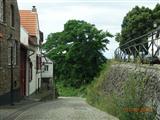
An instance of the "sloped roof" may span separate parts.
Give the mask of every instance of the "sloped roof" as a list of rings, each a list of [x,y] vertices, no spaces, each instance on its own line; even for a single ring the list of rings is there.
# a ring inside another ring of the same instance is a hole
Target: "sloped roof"
[[[36,36],[38,24],[38,17],[37,12],[32,12],[32,10],[20,10],[20,22],[22,26],[26,29],[30,36],[31,35],[32,36]]]

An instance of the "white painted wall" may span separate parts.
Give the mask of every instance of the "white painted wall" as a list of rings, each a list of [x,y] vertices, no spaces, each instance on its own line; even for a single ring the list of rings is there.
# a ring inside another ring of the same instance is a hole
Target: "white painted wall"
[[[28,45],[28,40],[29,36],[27,31],[21,26],[20,33],[20,42],[24,45],[28,46],[29,44]]]
[[[44,62],[44,64],[42,70],[43,70],[42,74],[42,78],[53,78],[53,62],[48,58],[45,59],[43,56],[42,62]],[[49,66],[48,67],[48,71],[45,70],[45,65]]]
[[[154,55],[157,50],[157,48],[160,48],[160,39],[155,37],[157,36],[155,34],[153,37],[154,41],[153,50]],[[150,46],[149,50],[149,54],[152,55],[152,46]],[[155,55],[158,56],[160,59],[160,49],[159,52]],[[152,39],[152,37],[149,37],[148,40],[151,41]],[[152,43],[150,42],[149,42],[148,46]]]
[[[40,52],[37,46],[36,48],[34,45],[34,47],[29,45],[28,38],[29,40],[29,35],[27,31],[21,26],[21,33],[20,40],[22,44],[31,48],[34,49],[35,53],[34,51],[34,54],[33,53],[33,51],[28,51],[28,57],[29,55],[33,66],[32,67],[32,79],[33,80],[29,81],[29,61],[27,61],[27,65],[26,66],[27,70],[26,79],[26,94],[27,96],[30,95],[35,92],[38,88],[38,78],[39,80],[39,88],[41,85],[41,78],[40,71],[37,71],[40,73],[37,73],[36,66],[36,55],[39,54],[40,54]],[[40,40],[39,36],[37,36],[38,40],[37,42],[39,43],[39,38]],[[38,33],[37,35],[39,35]],[[32,53],[33,55],[31,55]]]
[[[41,87],[41,70],[37,71],[36,68],[36,56],[41,54],[40,49],[39,51],[39,47],[30,45],[29,44],[28,40],[29,36],[28,32],[21,26],[21,43],[24,45],[29,47],[30,48],[34,49],[34,55],[32,51],[28,51],[28,56],[30,57],[32,64],[32,79],[30,82],[28,76],[29,76],[28,73],[29,75],[29,71],[28,71],[27,72],[27,79],[28,77],[26,87],[27,89],[26,93],[27,95],[31,95],[33,93],[39,88]],[[37,42],[39,45],[40,37],[39,26],[38,15],[37,16],[36,31]],[[29,70],[29,63],[28,61],[27,66],[28,69]]]
[[[36,68],[36,54],[34,54],[31,56],[30,57],[32,64],[32,79],[29,84],[29,94],[31,94],[35,92],[37,88],[36,86],[37,82]],[[32,52],[29,53],[32,54]]]
[[[40,51],[39,47],[36,47],[35,45],[34,50],[35,48],[35,53],[30,57],[32,62],[33,67],[32,70],[32,78],[33,78],[31,82],[30,81],[30,86],[29,90],[30,88],[29,94],[31,94],[35,92],[38,88],[41,88],[41,70],[38,70],[37,72],[36,65],[36,57],[38,54],[39,56],[41,52]],[[39,45],[40,37],[38,19],[37,21],[37,31],[36,29],[37,33],[36,32],[37,41],[38,45]]]

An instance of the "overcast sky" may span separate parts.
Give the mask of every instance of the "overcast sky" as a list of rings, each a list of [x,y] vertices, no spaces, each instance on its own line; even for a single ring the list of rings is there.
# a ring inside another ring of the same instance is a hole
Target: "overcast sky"
[[[106,30],[113,34],[113,35],[121,30],[121,25],[123,18],[126,14],[130,10],[137,5],[140,6],[144,6],[153,9],[158,2],[160,3],[160,0],[18,0],[19,9],[32,9],[32,6],[36,6],[37,8],[38,13],[39,17],[40,28],[44,33],[45,38],[46,40],[48,34],[51,33],[58,32],[63,30],[63,26],[68,20],[73,19],[84,20],[90,23],[95,24],[97,28],[106,31]],[[118,48],[118,43],[115,42],[113,37],[111,40],[110,38],[110,44],[106,46],[109,48],[109,51],[105,52],[105,56],[111,59],[114,55],[114,51],[117,46]]]

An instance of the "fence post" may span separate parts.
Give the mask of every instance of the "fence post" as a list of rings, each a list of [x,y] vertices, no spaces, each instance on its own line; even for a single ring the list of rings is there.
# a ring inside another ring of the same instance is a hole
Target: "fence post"
[[[151,64],[153,65],[153,55],[154,53],[153,54],[154,50],[154,45],[153,47],[154,40],[154,36],[153,35],[154,35],[152,31],[152,37],[151,43],[152,47],[152,60]]]

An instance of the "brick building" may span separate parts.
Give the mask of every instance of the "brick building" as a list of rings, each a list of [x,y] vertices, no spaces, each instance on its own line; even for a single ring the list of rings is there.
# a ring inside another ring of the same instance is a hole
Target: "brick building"
[[[20,77],[19,73],[20,61],[20,42],[19,44],[20,36],[20,23],[19,12],[16,0],[0,0],[0,105],[3,104],[9,103],[11,98],[10,96],[11,90],[11,56],[14,56],[12,57],[13,61],[13,83],[13,95],[14,101],[16,101],[20,99]],[[12,55],[11,52],[11,45],[12,47]]]

